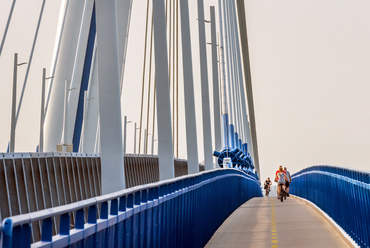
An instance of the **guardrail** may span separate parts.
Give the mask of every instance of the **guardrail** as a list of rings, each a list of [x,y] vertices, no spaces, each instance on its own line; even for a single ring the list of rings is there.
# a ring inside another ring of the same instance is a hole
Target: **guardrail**
[[[290,186],[291,193],[304,198],[314,203],[325,212],[352,237],[353,240],[361,247],[369,247],[370,243],[370,227],[369,223],[370,217],[370,173],[337,167],[329,166],[312,166],[292,175],[292,183]]]
[[[48,153],[0,153],[0,223],[5,218],[42,210],[49,208],[56,207],[84,200],[101,195],[101,163],[99,154],[69,153],[50,152]],[[124,159],[126,183],[126,188],[160,181],[159,177],[158,156],[137,154],[125,154]],[[188,175],[187,160],[174,159],[175,177]],[[32,227],[32,243],[40,241],[41,226],[36,222]],[[54,224],[55,233],[59,223],[57,218]],[[204,166],[200,165],[199,169],[204,171]]]
[[[32,231],[32,224],[41,221],[41,241],[32,245],[36,247],[62,247],[70,245],[77,247],[123,247],[204,247],[215,231],[232,212],[243,203],[253,197],[262,196],[260,184],[256,179],[240,171],[233,169],[217,169],[214,170],[140,186],[58,207],[27,214],[7,218],[3,221],[2,240],[2,247],[30,247]],[[60,224],[53,234],[53,223],[57,218]]]

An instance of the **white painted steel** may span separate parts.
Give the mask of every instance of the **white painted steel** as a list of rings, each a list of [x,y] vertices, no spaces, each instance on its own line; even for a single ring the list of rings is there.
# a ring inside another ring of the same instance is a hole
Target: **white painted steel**
[[[136,154],[136,136],[137,124],[135,121],[134,126],[134,154]]]
[[[63,134],[61,142],[63,146],[62,152],[67,152],[67,141],[68,119],[68,82],[66,79],[65,84],[64,101],[64,105],[63,128]]]
[[[14,173],[14,177],[16,188],[16,194],[18,202],[19,214],[22,214],[21,204],[19,203],[21,203],[20,199],[19,186],[17,174],[15,165],[15,161],[13,158],[12,160],[13,169]]]
[[[44,136],[44,124],[45,102],[45,90],[46,72],[46,68],[43,68],[42,81],[41,99],[40,118],[40,128],[39,143],[39,147],[38,151],[41,152],[43,152]]]
[[[195,112],[194,91],[194,87],[192,66],[191,37],[189,19],[189,15],[188,0],[180,0],[180,9],[181,27],[182,43],[183,75],[184,88],[185,110],[186,132],[187,150],[188,170],[188,174],[199,173],[198,150],[197,142],[196,121]]]
[[[23,96],[25,91],[26,86],[32,62],[33,56],[34,51],[37,39],[41,21],[44,9],[45,3],[46,0],[43,0],[40,12],[36,29],[33,41],[31,50],[28,61],[22,89],[21,92],[21,94],[19,100],[17,111],[16,113],[15,126],[17,125],[19,115],[23,100]]]
[[[217,55],[217,49],[216,28],[215,7],[211,5],[210,9],[211,25],[211,36],[212,58],[212,71],[213,79],[212,77],[213,83],[213,99],[214,117],[214,121],[213,125],[214,129],[214,135],[215,139],[214,144],[214,149],[219,152],[222,148],[221,135],[221,122],[220,118],[221,118],[220,108],[219,89],[219,85]]]
[[[51,75],[55,76],[55,71],[59,54],[61,43],[63,33],[65,25],[67,11],[68,9],[69,0],[62,0],[60,7],[57,30],[56,35],[56,41],[54,45],[53,58],[52,57],[51,71]],[[54,80],[52,79],[49,86],[48,91],[46,103],[46,110],[48,109],[49,103],[50,98]],[[45,116],[46,114],[48,112],[45,112]]]
[[[90,153],[99,152],[99,150],[95,150],[96,145],[97,141],[98,128],[99,108],[99,103],[98,80],[97,59],[97,55],[96,38],[95,36],[94,49],[91,65],[88,86],[87,92],[86,113],[86,124],[84,120],[84,134],[81,139],[83,143],[83,152]]]
[[[16,1],[17,0],[13,0],[9,13],[9,16],[8,16],[6,25],[4,31],[2,39],[0,46],[0,57],[2,52],[4,46],[7,34],[8,28],[9,30],[9,25],[11,20],[14,8]]]
[[[233,72],[234,78],[233,83],[233,87],[235,107],[235,115],[237,119],[236,123],[237,129],[236,129],[239,135],[239,137],[238,138],[243,140],[242,121],[241,100],[240,91],[237,86],[241,84],[241,83],[239,75],[238,66],[240,62],[240,61],[237,56],[237,44],[236,46],[237,33],[235,19],[235,12],[233,8],[235,3],[234,1],[230,1],[229,3],[230,29],[230,36],[233,64]]]
[[[7,197],[8,201],[8,205],[10,216],[13,216],[11,205],[11,201],[8,199],[10,199],[10,195],[8,183],[7,171],[6,168],[5,159],[3,159],[3,166],[5,181],[6,185]],[[4,153],[3,156],[4,158]]]
[[[234,25],[236,36],[236,51],[238,63],[238,68],[239,84],[239,88],[241,96],[242,111],[242,115],[244,137],[244,141],[247,142],[248,146],[247,148],[253,159],[253,154],[252,150],[251,137],[249,123],[246,105],[246,96],[245,92],[246,92],[245,88],[242,65],[240,44],[240,38],[238,30],[238,22],[236,16],[236,7],[234,3],[233,6],[233,11]]]
[[[118,53],[118,57],[120,72],[120,82],[121,93],[122,95],[123,84],[123,80],[125,64],[127,48],[129,30],[130,24],[132,4],[133,0],[116,0],[116,9],[117,27],[117,31]]]
[[[86,131],[87,127],[87,116],[88,104],[87,106],[88,99],[87,97],[88,91],[85,91],[84,94],[84,98],[83,103],[84,101],[83,119],[82,131],[80,140],[79,151],[80,153],[84,152],[84,148],[85,144],[84,142],[85,138],[85,135],[87,135]]]
[[[12,153],[14,152],[15,146],[15,119],[16,103],[16,99],[17,79],[17,73],[18,59],[18,55],[16,52],[14,55],[13,78],[13,82],[12,99],[11,121],[10,141],[9,146],[9,152]]]
[[[213,164],[212,137],[211,133],[212,131],[211,126],[210,113],[209,98],[208,73],[207,60],[206,47],[205,30],[204,9],[204,5],[203,0],[198,0],[198,18],[199,40],[200,67],[201,75],[201,82],[202,104],[203,128],[204,159],[205,169],[209,170],[213,169]]]
[[[147,135],[148,137],[147,129],[144,129],[144,154],[147,154]]]
[[[63,170],[63,166],[62,161],[60,156],[57,160],[59,161],[59,166],[61,178],[62,183],[61,184],[63,191],[64,204],[67,204],[68,202],[67,197],[65,183],[63,182],[65,182]],[[54,164],[55,162],[55,158],[53,158]]]
[[[152,136],[151,149],[151,155],[153,155],[154,149],[154,133]]]
[[[68,142],[72,143],[74,132],[78,105],[83,72],[86,55],[88,41],[92,15],[93,12],[94,0],[85,0],[83,6],[82,11],[79,9],[75,11],[75,14],[82,14],[78,31],[77,38],[76,50],[74,56],[74,60],[72,64],[72,70],[70,82],[70,88],[79,89],[71,92],[68,100],[68,115],[69,113],[68,122]],[[67,25],[69,24],[69,20],[67,20]],[[68,18],[70,16],[68,13]]]
[[[61,199],[59,192],[59,186],[60,186],[57,180],[57,174],[55,164],[55,160],[53,156],[52,160],[52,164],[54,173],[52,174],[54,174],[54,178],[55,182],[54,182],[56,186],[56,191],[58,202],[58,206],[62,204],[61,203],[60,197]]]
[[[124,122],[123,120],[124,125],[123,132],[123,154],[127,153],[126,152],[126,148],[127,134],[127,116],[124,116]]]
[[[246,89],[248,104],[248,110],[250,122],[252,146],[253,146],[253,154],[254,164],[259,176],[260,176],[259,158],[258,153],[258,149],[256,129],[254,109],[253,94],[251,78],[251,73],[249,57],[249,50],[248,45],[247,32],[245,12],[245,7],[244,0],[236,0],[237,4],[238,15],[239,23],[239,30],[240,36],[243,41],[241,44],[242,48],[243,62],[245,79],[246,85]]]
[[[229,1],[228,3],[229,21],[230,31],[229,29],[230,37],[230,47],[232,60],[233,86],[233,97],[235,109],[234,108],[235,113],[235,117],[236,131],[239,135],[239,138],[241,138],[243,134],[241,127],[242,123],[241,116],[240,96],[240,92],[238,89],[237,85],[241,83],[239,80],[238,71],[238,64],[239,62],[237,58],[236,51],[236,32],[234,23],[235,13],[234,13],[232,8],[233,4],[234,1]],[[240,141],[237,141],[237,145],[238,143]]]
[[[227,91],[226,95],[228,96],[227,101],[228,99],[228,107],[229,123],[230,125],[235,123],[235,121],[233,103],[231,85],[232,76],[231,74],[231,70],[230,47],[229,40],[228,15],[226,5],[226,1],[223,1],[223,7],[222,5],[223,14],[223,18],[224,24],[223,22],[224,34],[224,42],[225,42],[224,46],[225,60],[226,60],[225,71],[226,91]],[[229,134],[230,136],[235,134]]]
[[[117,33],[118,55],[118,60],[120,71],[120,93],[122,98],[123,83],[125,67],[126,56],[127,52],[128,37],[131,17],[132,0],[116,0],[116,7],[117,29]],[[125,120],[122,132],[124,133],[123,138],[123,154],[127,153],[126,152],[126,122]],[[124,108],[123,104],[123,100],[121,98],[121,116],[124,116],[123,110]]]
[[[153,0],[153,13],[154,35],[154,40],[155,68],[156,90],[157,93],[156,98],[157,108],[158,146],[159,164],[160,180],[164,180],[175,177],[174,169],[173,152],[172,139],[171,116],[169,85],[168,63],[167,48],[166,30],[165,9],[164,0]]]
[[[52,68],[51,73],[52,77],[48,91],[46,105],[44,135],[44,151],[56,151],[56,144],[59,143],[62,138],[63,128],[63,105],[64,95],[63,88],[65,80],[71,80],[74,58],[78,36],[78,29],[75,28],[76,24],[79,24],[82,16],[83,2],[81,1],[73,1],[65,0],[61,3],[61,7],[55,46],[51,68]]]
[[[98,65],[99,91],[100,135],[100,141],[102,173],[102,193],[105,194],[117,191],[125,188],[124,164],[123,160],[122,139],[121,105],[120,98],[120,84],[118,62],[117,29],[115,7],[115,0],[97,0],[95,2],[96,14]]]
[[[222,19],[223,21],[222,14],[222,7],[221,0],[218,1],[219,21],[219,30],[220,34],[219,45],[219,61],[220,71],[221,91],[221,99],[222,113],[223,115],[228,114],[227,102],[227,98],[225,74],[225,60],[224,55],[225,51],[224,51],[223,30],[223,24]],[[228,144],[223,144],[224,148]]]

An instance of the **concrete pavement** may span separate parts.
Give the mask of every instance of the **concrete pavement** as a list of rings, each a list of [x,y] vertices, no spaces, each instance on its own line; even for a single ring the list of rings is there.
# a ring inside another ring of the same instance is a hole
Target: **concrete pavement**
[[[339,232],[330,225],[328,221],[324,218],[312,207],[304,202],[294,198],[290,197],[282,203],[274,197],[263,197],[251,199],[238,208],[221,226],[216,232],[206,246],[208,248],[214,248],[218,247],[229,248],[233,247],[270,248],[294,248],[299,247],[304,248],[308,247],[323,248],[334,248],[351,247],[341,236]]]

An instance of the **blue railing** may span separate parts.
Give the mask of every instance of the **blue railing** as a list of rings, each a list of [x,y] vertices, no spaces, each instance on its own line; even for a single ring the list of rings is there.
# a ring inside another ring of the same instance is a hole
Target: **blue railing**
[[[350,235],[357,244],[362,247],[369,247],[370,241],[370,173],[330,166],[314,166],[305,169],[293,175],[290,190],[291,193],[304,198],[314,203],[325,212]]]
[[[32,224],[41,222],[41,240],[32,246],[45,246],[62,247],[70,245],[78,247],[203,247],[226,218],[240,205],[251,198],[262,196],[259,181],[252,177],[238,170],[232,169],[218,169],[214,170],[136,187],[63,206],[32,213],[8,218],[3,221],[2,237],[3,247],[31,247]],[[55,227],[55,220],[59,221],[59,225]]]

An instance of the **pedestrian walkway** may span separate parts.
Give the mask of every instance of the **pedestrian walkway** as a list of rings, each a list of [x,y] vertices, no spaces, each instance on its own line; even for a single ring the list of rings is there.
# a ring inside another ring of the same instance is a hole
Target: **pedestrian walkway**
[[[283,203],[275,197],[264,197],[262,198],[254,198],[248,201],[238,208],[218,229],[206,246],[208,248],[222,247],[225,248],[237,247],[268,248],[304,248],[308,247],[323,248],[335,248],[350,247],[341,236],[339,232],[330,225],[328,221],[323,217],[312,207],[304,202],[292,197],[287,198]]]

